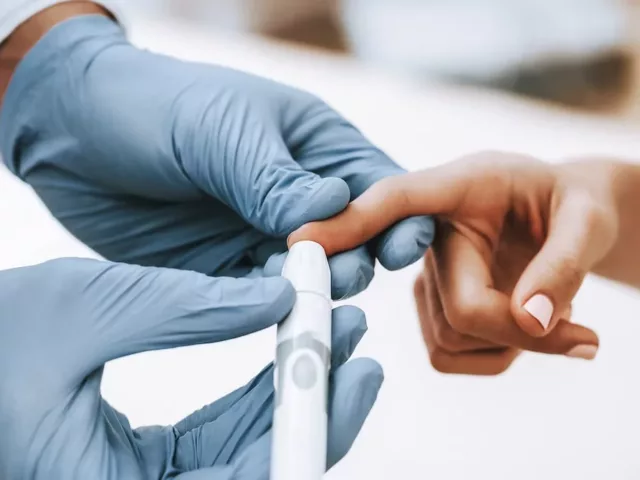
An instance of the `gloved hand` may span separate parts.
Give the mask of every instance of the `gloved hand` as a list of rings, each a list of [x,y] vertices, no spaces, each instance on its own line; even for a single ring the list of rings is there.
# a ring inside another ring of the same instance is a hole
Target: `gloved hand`
[[[7,91],[0,117],[0,149],[9,168],[33,187],[56,217],[78,238],[111,261],[186,269],[229,276],[245,276],[257,268],[259,273],[280,274],[288,234],[307,222],[332,217],[379,179],[402,173],[402,169],[364,138],[351,124],[315,96],[265,79],[222,67],[185,62],[137,49],[127,41],[120,27],[104,16],[81,16],[61,23],[44,36],[19,64]],[[402,221],[366,245],[331,259],[334,298],[343,298],[363,290],[373,277],[374,256],[388,269],[401,268],[421,258],[433,238],[433,224],[427,216]]]
[[[132,429],[125,416],[111,407],[99,394],[104,362],[143,351],[222,341],[268,327],[283,319],[292,307],[296,295],[289,282],[280,277],[261,279],[213,279],[199,273],[105,263],[92,260],[63,259],[36,266],[0,272],[0,392],[0,477],[4,480],[122,480],[178,479],[183,480],[268,479],[273,391],[272,366],[267,367],[250,383],[173,426]],[[363,313],[355,307],[341,307],[334,310],[328,465],[333,465],[347,453],[376,398],[383,377],[380,366],[369,358],[346,362],[367,328]]]

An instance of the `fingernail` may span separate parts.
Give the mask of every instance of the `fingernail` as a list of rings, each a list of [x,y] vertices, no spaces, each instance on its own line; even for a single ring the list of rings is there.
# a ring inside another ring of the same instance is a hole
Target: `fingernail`
[[[596,356],[598,350],[598,346],[594,345],[582,344],[584,345],[578,345],[574,347],[565,354],[566,356],[576,358],[581,358],[587,360],[593,360]]]
[[[535,318],[545,330],[548,328],[553,314],[553,305],[551,301],[547,296],[540,294],[536,294],[524,304],[523,308]]]

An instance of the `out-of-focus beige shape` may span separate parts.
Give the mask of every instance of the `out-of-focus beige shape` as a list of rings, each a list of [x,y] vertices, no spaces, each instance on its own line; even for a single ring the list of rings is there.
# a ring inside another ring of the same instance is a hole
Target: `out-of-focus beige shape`
[[[166,0],[172,14],[194,20],[206,22],[211,25],[220,26],[227,28],[245,30],[257,32],[266,32],[276,29],[283,28],[295,22],[304,22],[306,19],[327,13],[336,0]]]
[[[623,115],[627,116],[636,120],[640,121],[640,0],[626,0],[629,5],[629,17],[628,28],[630,39],[630,51],[634,61],[632,73],[633,79],[628,103],[623,110]]]

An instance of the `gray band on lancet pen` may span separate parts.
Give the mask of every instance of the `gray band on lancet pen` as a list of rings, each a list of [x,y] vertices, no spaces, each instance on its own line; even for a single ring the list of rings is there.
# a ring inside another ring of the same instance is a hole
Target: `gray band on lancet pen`
[[[328,348],[309,333],[305,333],[293,339],[287,340],[277,346],[277,357],[278,361],[285,365],[291,355],[295,352],[299,352],[310,351],[307,353],[303,353],[296,361],[293,367],[293,380],[298,387],[304,389],[308,389],[314,386],[319,377],[315,363],[309,354],[314,354],[319,357],[326,372],[330,367],[330,360],[331,354]],[[284,380],[285,376],[285,372],[284,368],[278,368],[277,373],[276,406],[280,406],[282,401],[283,396],[286,383]]]

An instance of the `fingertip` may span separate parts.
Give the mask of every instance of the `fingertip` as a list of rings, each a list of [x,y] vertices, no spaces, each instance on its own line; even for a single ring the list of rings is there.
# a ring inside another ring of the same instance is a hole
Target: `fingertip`
[[[309,199],[309,203],[305,208],[305,212],[300,218],[296,227],[299,227],[307,223],[321,221],[333,217],[341,212],[348,206],[351,196],[351,192],[346,182],[339,178],[330,177],[320,179],[317,184]]]
[[[599,345],[587,344],[581,344],[573,347],[565,353],[565,356],[584,360],[594,360],[596,357],[599,350]]]
[[[281,276],[282,272],[287,256],[287,252],[282,252],[284,253],[275,254],[270,257],[265,264],[263,270],[263,275],[266,277]]]
[[[349,203],[351,194],[349,187],[344,180],[337,178],[321,178],[306,172],[305,176],[312,177],[306,179],[304,184],[297,186],[295,182],[284,190],[285,200],[277,203],[277,210],[269,227],[267,233],[281,237],[299,229],[303,225],[328,219],[336,215],[345,209]]]
[[[583,325],[577,324],[563,319],[558,322],[555,330],[558,338],[562,339],[566,344],[579,345],[591,345],[599,348],[600,343],[599,336],[594,330]]]
[[[283,277],[279,277],[266,277],[262,280],[265,284],[267,294],[272,295],[275,300],[287,302],[295,300],[295,289],[289,280]]]
[[[334,331],[341,331],[339,330],[354,332],[358,332],[360,339],[368,329],[368,327],[365,312],[361,309],[353,305],[344,305],[333,309],[333,321],[335,324]]]
[[[352,367],[361,377],[361,382],[367,385],[376,391],[379,391],[385,379],[384,371],[380,363],[371,358],[366,357],[354,360],[354,366]]]
[[[422,258],[427,250],[433,242],[435,235],[435,224],[432,217],[423,216],[421,217],[413,217],[402,221],[395,225],[385,233],[381,237],[376,249],[378,258],[382,266],[391,271],[407,267]]]
[[[388,226],[387,220],[378,216],[379,211],[369,198],[375,196],[375,190],[370,190],[349,205],[337,215],[322,221],[308,223],[292,233],[287,242],[289,246],[299,241],[310,240],[321,244],[329,256],[350,250],[369,241]]]
[[[370,284],[375,275],[374,262],[364,245],[356,249],[335,255],[329,258],[329,264],[331,272],[332,294],[333,299],[342,300],[349,298],[363,291]]]
[[[550,334],[543,339],[535,340],[531,344],[527,345],[527,349],[544,353],[563,355],[569,357],[587,360],[593,360],[596,356],[599,349],[600,343],[597,333],[590,328],[561,319],[550,333]]]
[[[334,377],[334,382],[336,386],[336,390],[340,389],[349,392],[349,398],[344,400],[342,406],[346,407],[354,413],[359,412],[362,423],[377,400],[378,394],[384,381],[384,371],[381,365],[376,361],[370,358],[365,357],[355,359],[349,362],[342,367],[336,370]]]
[[[334,255],[336,249],[331,240],[332,236],[330,225],[331,225],[330,221],[324,222],[311,222],[303,225],[291,233],[287,239],[287,245],[289,249],[296,243],[302,241],[313,241],[322,245],[328,256]]]
[[[368,358],[359,358],[351,361],[337,369],[332,377],[332,384],[333,388],[329,416],[329,433],[327,458],[328,466],[331,467],[346,455],[357,437],[377,398],[384,379],[383,369],[375,360]]]
[[[283,277],[273,276],[275,277],[266,277],[255,281],[261,282],[263,286],[262,291],[262,297],[265,301],[265,305],[271,315],[278,321],[285,317],[292,309],[296,299],[296,292],[290,281]]]
[[[346,305],[334,309],[332,321],[332,366],[336,367],[345,363],[351,356],[364,336],[368,329],[365,315],[363,311],[355,306]]]
[[[524,300],[514,295],[511,302],[511,312],[517,324],[524,332],[533,337],[543,337],[549,334],[557,324],[560,319],[558,315],[554,315],[554,304],[550,297],[541,293],[537,293]]]

